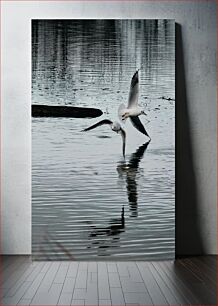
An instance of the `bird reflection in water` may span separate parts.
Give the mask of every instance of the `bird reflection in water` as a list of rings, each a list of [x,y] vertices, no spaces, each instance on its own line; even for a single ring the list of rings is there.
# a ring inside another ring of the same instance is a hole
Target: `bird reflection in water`
[[[101,253],[98,254],[102,256],[106,255],[103,250],[105,250],[110,247],[112,243],[118,242],[120,238],[120,234],[125,231],[125,218],[124,213],[125,215],[124,205],[121,210],[121,214],[120,218],[111,218],[109,222],[109,225],[105,227],[94,227],[94,225],[88,237],[92,239],[91,246],[88,247],[89,249],[92,246],[97,246]]]
[[[139,164],[141,160],[142,159],[150,141],[148,141],[142,145],[137,149],[135,153],[132,154],[130,158],[129,163],[126,163],[123,161],[118,164],[117,169],[119,176],[119,178],[124,179],[125,177],[126,181],[126,185],[129,204],[129,206],[131,213],[130,217],[136,217],[138,216],[138,212],[137,207],[138,206],[137,201],[138,196],[137,191],[137,182],[136,178],[138,171]]]

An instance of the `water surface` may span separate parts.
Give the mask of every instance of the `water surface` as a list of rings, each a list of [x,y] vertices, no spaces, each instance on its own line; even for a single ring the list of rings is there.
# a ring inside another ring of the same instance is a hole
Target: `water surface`
[[[32,118],[32,249],[35,260],[62,260],[88,260],[153,260],[174,258],[175,244],[175,88],[175,37],[174,22],[169,20],[94,20],[90,21],[72,20],[63,21],[41,20],[32,22],[32,103],[37,104],[97,107],[103,110],[104,116],[93,119],[55,118]],[[140,74],[140,91],[139,102],[149,116],[140,117],[152,139],[148,145],[146,137],[138,132],[127,119],[125,127],[127,134],[126,163],[122,158],[121,137],[110,130],[107,125],[83,134],[82,129],[105,118],[117,120],[117,109],[121,103],[127,103],[129,86],[133,74],[138,67],[142,67]]]

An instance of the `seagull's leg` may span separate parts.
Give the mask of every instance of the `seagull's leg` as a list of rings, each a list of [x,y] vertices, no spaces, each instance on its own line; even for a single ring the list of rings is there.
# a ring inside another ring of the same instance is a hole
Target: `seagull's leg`
[[[122,114],[122,119],[125,119],[125,115],[127,113]]]
[[[122,120],[124,120],[128,118],[129,116],[129,112],[125,112],[122,116]]]

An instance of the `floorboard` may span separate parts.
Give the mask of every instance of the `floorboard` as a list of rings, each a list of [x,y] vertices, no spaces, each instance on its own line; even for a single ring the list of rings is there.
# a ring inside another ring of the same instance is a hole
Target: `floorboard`
[[[2,300],[0,305],[90,305],[124,305],[128,306],[147,305],[217,305],[217,256],[208,256],[190,257],[179,259],[175,261],[145,262],[83,262],[37,261],[33,262],[29,256],[1,256],[1,269],[2,273],[1,282],[1,286]]]

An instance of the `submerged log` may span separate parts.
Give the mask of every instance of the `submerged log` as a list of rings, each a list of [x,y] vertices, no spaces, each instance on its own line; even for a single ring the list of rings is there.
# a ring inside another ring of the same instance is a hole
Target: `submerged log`
[[[63,106],[58,106],[38,105],[32,105],[32,117],[62,117],[83,118],[93,118],[101,116],[103,113],[100,109],[90,108],[81,107]]]

